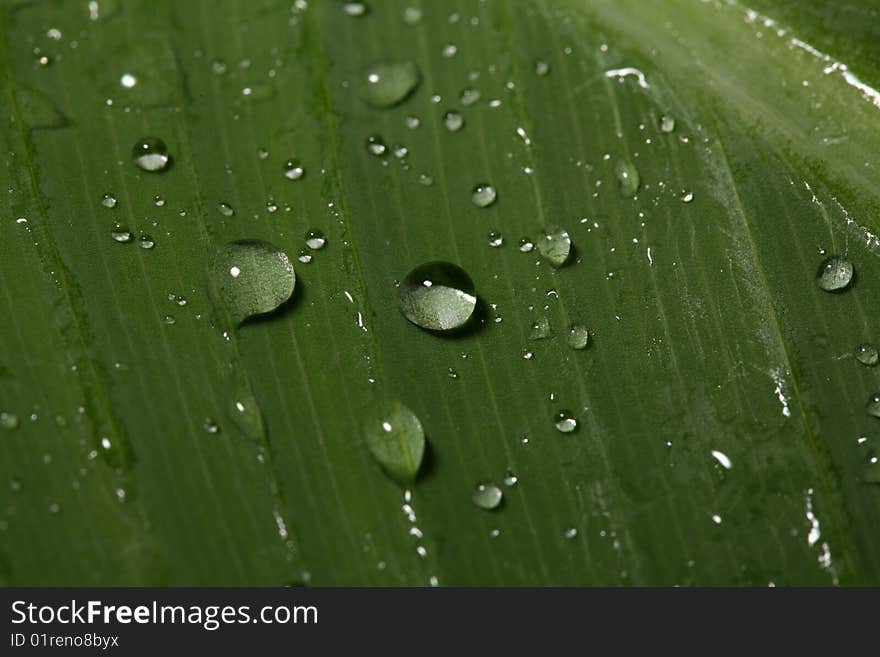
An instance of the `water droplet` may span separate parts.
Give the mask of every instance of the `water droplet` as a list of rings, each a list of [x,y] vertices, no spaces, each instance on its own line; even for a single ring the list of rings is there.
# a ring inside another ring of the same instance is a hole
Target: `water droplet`
[[[127,227],[121,224],[116,223],[111,230],[111,236],[116,242],[123,243],[127,243],[132,241],[132,233]]]
[[[565,530],[564,535],[565,538],[570,540],[575,538],[577,536],[578,532],[576,528],[572,527]]]
[[[369,12],[369,8],[367,4],[362,2],[345,2],[343,5],[343,10],[346,15],[354,17],[360,17],[364,16]]]
[[[284,176],[288,179],[293,181],[301,179],[304,175],[305,171],[299,160],[292,157],[285,162],[283,168]]]
[[[577,429],[578,423],[573,414],[569,411],[565,410],[561,410],[556,415],[554,421],[554,425],[557,430],[563,433],[571,433]]]
[[[115,196],[111,193],[105,193],[102,198],[101,204],[105,207],[110,208],[114,208],[117,204],[117,200]]]
[[[410,6],[404,9],[403,14],[403,19],[406,24],[413,25],[418,24],[422,19],[423,13],[420,7]]]
[[[221,59],[216,59],[211,62],[211,68],[213,73],[217,75],[222,75],[226,73],[228,68],[226,62]]]
[[[120,83],[125,89],[130,89],[136,86],[137,82],[137,78],[133,75],[129,73],[124,73],[120,79]]]
[[[21,481],[17,478],[13,477],[9,481],[8,487],[11,492],[20,492],[22,489],[22,485]]]
[[[625,161],[618,161],[615,167],[615,172],[620,184],[619,186],[621,195],[625,198],[631,198],[637,194],[640,184],[640,176],[638,170],[632,163]]]
[[[403,159],[409,154],[409,150],[406,146],[397,144],[392,148],[392,152],[394,156],[398,159]]]
[[[868,344],[861,344],[856,351],[856,359],[865,366],[876,366],[880,361],[880,353],[875,346]]]
[[[19,418],[15,413],[4,411],[0,411],[0,427],[7,430],[15,430],[19,425]]]
[[[305,236],[306,244],[311,250],[318,250],[324,247],[326,243],[326,239],[323,233],[318,230],[309,230]]]
[[[366,428],[366,442],[371,453],[389,476],[401,483],[413,482],[418,473],[424,453],[425,441],[423,427],[417,416],[407,407],[398,400],[390,403],[387,409],[379,418],[370,420]]]
[[[662,132],[666,133],[670,133],[674,131],[676,123],[674,118],[668,115],[662,115],[660,118],[660,128]]]
[[[865,483],[876,484],[880,484],[880,461],[875,454],[873,459],[870,458],[868,463],[863,470],[862,479]]]
[[[540,317],[531,324],[529,336],[529,340],[539,340],[548,338],[551,333],[551,326],[548,317]]]
[[[163,207],[166,203],[164,199],[161,195],[155,195],[154,198],[154,205],[157,207]]]
[[[535,73],[539,76],[544,76],[548,74],[550,70],[549,64],[545,61],[541,59],[536,59],[534,63]]]
[[[474,187],[471,197],[472,202],[478,207],[483,208],[490,206],[497,200],[497,193],[495,189],[492,185],[485,183],[481,183]]]
[[[226,244],[218,253],[213,264],[213,282],[216,296],[234,322],[239,323],[252,316],[273,311],[290,298],[295,287],[295,273],[287,255],[273,244],[260,240],[241,240]]]
[[[503,482],[506,486],[511,487],[515,486],[518,482],[518,476],[511,470],[507,470],[505,477],[504,476]]]
[[[866,406],[866,410],[868,414],[875,417],[880,418],[880,393],[873,395],[869,400]]]
[[[589,346],[590,340],[590,333],[586,326],[575,324],[570,326],[567,338],[567,343],[572,349],[581,350]]]
[[[465,271],[456,265],[446,262],[436,261],[421,265],[410,272],[403,281],[398,291],[399,305],[405,317],[411,322],[423,328],[435,331],[444,331],[457,329],[465,325],[472,316],[477,304],[473,282]]]
[[[460,101],[463,106],[470,106],[478,102],[481,96],[480,92],[477,89],[470,87],[463,89],[460,95]]]
[[[377,135],[372,135],[367,138],[366,146],[369,153],[376,156],[381,156],[385,154],[387,150],[387,146],[381,136]]]
[[[164,316],[163,321],[166,325],[173,325],[176,323],[176,319],[171,315],[168,315]]]
[[[472,500],[475,505],[482,509],[491,510],[498,508],[502,501],[503,497],[503,493],[499,487],[493,483],[481,482],[476,485],[472,495]]]
[[[420,119],[415,116],[407,116],[405,119],[405,124],[407,128],[412,129],[417,129],[420,125]]]
[[[369,104],[378,108],[387,108],[397,105],[405,100],[418,86],[421,78],[419,70],[413,62],[404,62],[375,64],[366,71],[365,78],[361,93],[363,99]]]
[[[203,429],[208,433],[213,435],[219,433],[220,428],[216,421],[209,417],[206,417],[203,423]]]
[[[138,245],[143,249],[147,250],[151,249],[155,246],[155,242],[152,237],[146,234],[141,234],[138,240]]]
[[[491,247],[495,248],[499,247],[503,245],[503,237],[501,233],[496,231],[491,231],[488,236],[488,242]]]
[[[147,137],[140,140],[134,145],[132,153],[135,164],[141,169],[147,172],[160,172],[167,168],[171,159],[168,153],[166,145],[163,140],[153,137]]]
[[[847,258],[840,256],[832,256],[823,261],[819,269],[817,276],[817,282],[820,288],[829,292],[841,291],[847,288],[850,284],[852,280],[854,272],[853,265]]]
[[[453,110],[445,113],[443,120],[444,125],[449,132],[458,132],[464,125],[464,117],[458,112]]]
[[[519,240],[518,247],[520,252],[526,253],[531,252],[534,248],[534,244],[528,237],[524,237]]]
[[[685,203],[690,203],[694,200],[694,196],[693,192],[689,191],[684,191],[686,192],[682,192],[681,197],[680,197],[682,202]]]
[[[235,211],[233,207],[227,203],[221,202],[218,206],[218,210],[223,216],[230,217],[234,215]]]
[[[301,249],[297,258],[301,263],[306,264],[310,263],[314,257],[306,248]]]
[[[419,175],[419,183],[425,186],[429,186],[433,185],[433,177],[427,173],[423,173]]]
[[[571,242],[570,237],[567,231],[557,226],[551,226],[546,229],[537,243],[538,250],[541,256],[554,267],[561,267],[568,260],[571,250]]]
[[[442,56],[445,58],[450,58],[454,57],[457,53],[457,46],[453,44],[448,44],[443,47],[442,52]]]

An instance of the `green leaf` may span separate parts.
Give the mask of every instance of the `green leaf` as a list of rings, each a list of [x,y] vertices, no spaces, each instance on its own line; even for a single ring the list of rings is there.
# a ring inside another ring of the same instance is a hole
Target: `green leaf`
[[[423,428],[417,416],[403,404],[395,401],[390,404],[388,412],[370,422],[366,428],[366,443],[371,453],[389,475],[396,480],[406,483],[414,481],[421,465],[425,449],[425,438]]]
[[[811,585],[880,583],[880,488],[876,471],[880,424],[866,409],[880,389],[880,369],[861,363],[858,346],[880,344],[877,296],[880,285],[880,69],[875,34],[879,10],[866,0],[756,0],[751,9],[736,2],[601,0],[382,1],[355,17],[338,2],[140,0],[91,3],[6,1],[0,10],[2,192],[0,207],[0,579],[4,584],[343,585]],[[452,334],[427,330],[400,313],[400,286],[416,267],[439,260],[460,267],[474,285],[471,321]],[[296,267],[296,293],[289,275],[261,279],[231,308],[216,295],[214,267],[225,245],[242,240],[269,242]],[[365,426],[402,399],[430,436],[430,451],[419,470],[419,440],[393,443],[378,460],[392,474],[420,475],[405,489],[375,466]],[[543,259],[535,241],[550,226],[564,227],[572,245],[564,267]],[[145,138],[161,139],[170,159],[159,173],[138,168],[131,152]],[[845,258],[855,272],[847,286],[830,295],[816,277],[830,257]],[[473,503],[480,485],[502,504],[487,513]],[[364,90],[379,65],[390,85]]]

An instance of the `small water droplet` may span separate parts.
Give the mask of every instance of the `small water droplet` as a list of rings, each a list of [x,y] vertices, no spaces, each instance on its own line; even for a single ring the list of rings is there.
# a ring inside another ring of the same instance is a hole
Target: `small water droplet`
[[[507,470],[503,482],[506,486],[511,487],[515,486],[518,482],[518,476],[511,470]]]
[[[120,81],[121,86],[127,89],[131,89],[137,85],[137,78],[133,75],[129,73],[126,73],[121,76]]]
[[[660,128],[663,133],[672,133],[675,129],[676,123],[674,118],[668,115],[662,115],[660,118]]]
[[[377,135],[372,135],[367,138],[366,146],[369,153],[376,156],[382,156],[387,152],[387,147],[381,136]]]
[[[488,242],[491,247],[495,248],[499,247],[503,245],[503,235],[499,232],[495,231],[491,231],[488,235]]]
[[[486,183],[482,183],[475,186],[472,192],[471,197],[472,202],[478,207],[483,208],[490,206],[497,200],[497,193],[495,189],[492,185]]]
[[[420,174],[418,179],[420,184],[427,187],[433,185],[433,177],[426,173]]]
[[[866,410],[868,414],[875,417],[880,418],[880,393],[873,395],[869,400],[866,406]]]
[[[232,217],[235,213],[233,207],[227,203],[222,202],[218,205],[218,209],[221,214],[227,217]]]
[[[226,244],[217,254],[212,267],[214,291],[217,299],[223,306],[236,324],[252,316],[273,311],[290,298],[293,293],[295,284],[295,273],[287,255],[273,244],[260,240],[241,240]]]
[[[220,428],[217,422],[208,416],[203,423],[203,427],[204,431],[210,434],[216,434],[220,432]]]
[[[463,106],[471,106],[480,100],[481,94],[476,88],[469,87],[462,90],[460,94],[460,101]]]
[[[422,19],[423,13],[420,7],[409,6],[403,9],[403,19],[406,24],[413,25],[418,24]]]
[[[537,243],[538,250],[541,256],[554,267],[560,267],[565,264],[569,257],[571,252],[571,240],[567,231],[557,226],[551,226],[546,229]]]
[[[856,358],[861,364],[872,367],[876,365],[880,362],[880,353],[874,345],[866,344],[861,344],[856,351]]]
[[[346,15],[353,17],[361,17],[369,13],[369,8],[367,4],[363,2],[345,2],[343,5],[343,10]]]
[[[19,425],[19,417],[14,413],[6,411],[0,411],[0,427],[7,430],[15,430]]]
[[[173,325],[176,323],[176,319],[171,315],[168,315],[164,316],[163,321],[166,325]]]
[[[405,119],[405,124],[407,128],[412,129],[417,129],[420,125],[420,119],[415,116],[407,116]]]
[[[640,175],[635,165],[627,161],[618,161],[615,167],[615,175],[618,177],[620,193],[624,198],[630,198],[636,195],[640,186]]]
[[[690,203],[694,200],[694,196],[693,192],[689,191],[684,191],[686,192],[682,192],[681,197],[680,197],[682,202],[685,203]]]
[[[418,67],[412,62],[387,63],[377,64],[369,67],[365,73],[361,94],[362,98],[369,104],[377,108],[388,108],[400,104],[413,92],[420,83],[421,77]]]
[[[530,327],[529,340],[539,340],[548,338],[551,333],[551,326],[548,317],[540,317],[533,322]]]
[[[565,538],[570,540],[575,538],[577,536],[578,532],[576,528],[572,527],[565,530],[564,535]]]
[[[167,147],[163,140],[155,137],[147,137],[138,141],[134,146],[132,152],[134,163],[142,170],[148,172],[159,172],[165,170],[168,166],[171,160]]]
[[[398,159],[404,159],[408,155],[409,151],[408,147],[402,145],[396,144],[392,149],[393,155]]]
[[[479,482],[476,486],[472,494],[472,500],[475,505],[484,510],[492,510],[498,508],[502,501],[503,497],[503,493],[497,485],[487,482]]]
[[[155,242],[152,237],[147,234],[141,234],[138,240],[138,245],[143,249],[147,250],[151,249],[155,246]]]
[[[398,293],[398,300],[402,312],[409,321],[423,328],[435,331],[446,331],[460,328],[466,324],[473,315],[477,302],[472,281],[466,272],[456,265],[446,262],[436,261],[421,265],[410,272],[401,284]]]
[[[9,480],[8,486],[10,491],[16,493],[22,491],[22,485],[21,481],[17,478],[14,477]]]
[[[823,261],[819,269],[817,276],[817,282],[820,288],[829,292],[841,291],[847,288],[850,284],[852,280],[854,272],[853,265],[847,258],[840,256],[832,256]]]
[[[111,193],[105,193],[102,198],[101,202],[104,207],[110,208],[114,208],[117,204],[117,198]]]
[[[122,224],[116,223],[111,230],[111,236],[116,242],[123,243],[127,243],[132,241],[132,233],[127,227]]]
[[[443,118],[443,122],[446,129],[451,132],[458,132],[464,125],[464,118],[460,113],[454,110],[446,112]]]
[[[545,76],[549,73],[550,69],[549,64],[545,61],[541,59],[536,59],[534,63],[534,67],[535,73],[539,76]]]
[[[318,250],[324,247],[326,243],[326,239],[324,235],[321,231],[312,229],[308,231],[305,237],[306,245],[313,250]]]
[[[381,416],[368,422],[366,429],[366,442],[371,453],[389,476],[402,483],[412,482],[416,479],[424,454],[425,441],[423,427],[417,416],[407,407],[399,401],[393,401]]]
[[[227,65],[225,61],[221,59],[216,59],[211,62],[211,69],[214,74],[219,75],[224,75],[227,71]]]
[[[573,349],[580,350],[587,348],[590,342],[590,332],[584,325],[575,324],[569,327],[568,335],[566,340],[568,345]]]
[[[458,50],[456,45],[451,43],[444,46],[442,50],[442,56],[445,58],[452,58],[457,54]]]
[[[313,255],[306,248],[301,249],[297,258],[300,263],[306,264],[310,263],[313,259]]]
[[[573,414],[569,411],[565,410],[561,410],[556,415],[554,421],[554,425],[557,430],[563,433],[570,433],[576,430],[578,426],[578,423]]]
[[[304,168],[298,159],[292,158],[285,161],[283,168],[284,176],[289,180],[293,181],[301,179],[304,175],[305,171]]]
[[[163,207],[166,203],[164,199],[161,195],[155,195],[154,198],[154,205],[157,207]]]
[[[528,237],[524,237],[519,240],[518,247],[520,252],[527,253],[531,252],[534,248],[534,244]]]

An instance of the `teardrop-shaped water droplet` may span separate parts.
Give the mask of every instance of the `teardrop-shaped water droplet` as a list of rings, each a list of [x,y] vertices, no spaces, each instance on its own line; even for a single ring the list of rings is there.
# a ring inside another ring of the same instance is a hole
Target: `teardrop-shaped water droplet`
[[[540,317],[531,324],[530,328],[529,339],[534,340],[539,340],[548,338],[551,333],[551,328],[549,320],[547,317]]]
[[[116,242],[123,243],[127,243],[132,241],[132,233],[125,225],[116,223],[111,230],[111,236]]]
[[[260,240],[241,240],[226,244],[217,254],[212,268],[214,291],[218,300],[235,323],[239,323],[252,316],[270,312],[276,309],[291,297],[295,284],[295,273],[287,255],[273,244]]]
[[[423,458],[425,445],[424,429],[417,416],[407,407],[398,400],[390,403],[385,411],[377,418],[370,419],[366,427],[366,442],[371,453],[389,476],[401,483],[407,483],[415,480]]]
[[[820,266],[817,276],[817,283],[821,289],[830,292],[841,291],[846,289],[850,284],[853,278],[854,270],[852,263],[846,258],[841,256],[831,256],[824,261]]]
[[[876,365],[880,362],[880,353],[875,345],[867,344],[861,344],[856,351],[856,358],[861,364],[872,367]]]
[[[304,168],[298,159],[290,158],[284,164],[283,171],[286,178],[293,181],[301,179],[304,175],[305,171]]]
[[[313,230],[308,231],[305,237],[306,245],[313,250],[318,250],[324,247],[326,243],[326,239],[323,233],[319,230]]]
[[[875,417],[880,418],[880,393],[873,395],[869,400],[866,406],[866,410],[868,414]]]
[[[418,67],[411,61],[392,63],[384,63],[373,65],[366,71],[361,93],[362,97],[368,104],[378,108],[387,108],[397,105],[405,100],[416,88],[419,84],[421,77]]]
[[[557,430],[563,433],[571,433],[577,429],[578,423],[573,414],[569,411],[565,410],[561,410],[556,415],[554,421],[554,425]]]
[[[674,118],[668,115],[662,115],[660,118],[660,128],[663,133],[670,133],[674,131],[676,123]]]
[[[554,267],[560,267],[565,264],[569,257],[571,252],[571,240],[567,231],[557,226],[551,226],[546,229],[537,243],[538,250],[541,256]]]
[[[627,161],[618,161],[615,167],[615,174],[618,179],[620,192],[624,198],[631,198],[637,194],[640,184],[640,175],[635,165]]]
[[[110,208],[114,208],[117,204],[117,198],[111,193],[105,193],[102,198],[101,202],[104,207]]]
[[[377,135],[372,135],[367,138],[366,146],[369,153],[376,156],[384,156],[387,150],[387,146],[381,136]]]
[[[221,214],[227,217],[234,216],[235,212],[233,207],[227,203],[222,202],[218,205],[218,209]]]
[[[134,146],[132,152],[134,163],[142,170],[148,172],[159,172],[165,170],[168,166],[171,159],[164,141],[155,137],[147,137],[138,141]]]
[[[484,510],[492,510],[498,508],[502,501],[503,497],[503,493],[497,485],[489,482],[479,482],[476,486],[472,494],[472,500],[475,505]]]
[[[545,61],[541,59],[535,59],[534,65],[535,73],[539,76],[545,76],[549,73],[550,69],[549,64]]]
[[[6,411],[0,411],[0,427],[7,430],[15,430],[19,425],[19,417],[14,413]]]
[[[483,208],[490,206],[497,200],[497,191],[493,186],[487,183],[482,183],[475,186],[472,192],[471,197],[472,202],[478,207]]]
[[[460,113],[454,110],[446,112],[443,118],[443,122],[446,129],[451,132],[458,132],[464,125],[464,118]]]
[[[418,326],[435,331],[446,331],[460,328],[466,324],[473,314],[477,303],[473,282],[465,271],[456,265],[446,262],[436,261],[421,265],[410,272],[401,284],[398,291],[398,299],[401,310],[407,319]]]

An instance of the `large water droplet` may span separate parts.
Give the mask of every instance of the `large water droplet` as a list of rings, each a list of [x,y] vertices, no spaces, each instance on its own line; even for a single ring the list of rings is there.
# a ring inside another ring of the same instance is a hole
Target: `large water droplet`
[[[841,291],[847,288],[850,284],[852,280],[854,272],[853,265],[847,258],[840,256],[832,256],[823,261],[819,269],[817,276],[817,283],[821,289],[830,292]]]
[[[573,414],[569,411],[565,410],[561,410],[556,415],[554,421],[554,425],[557,430],[563,433],[571,433],[577,429],[578,423]]]
[[[590,333],[586,326],[575,324],[570,327],[566,341],[569,346],[574,349],[579,350],[585,349],[589,345],[590,339]]]
[[[491,510],[498,508],[502,501],[503,497],[503,493],[499,487],[493,483],[483,482],[479,482],[476,486],[472,494],[472,500],[474,504],[482,509]]]
[[[378,108],[388,108],[403,102],[417,87],[421,78],[419,70],[413,62],[404,62],[375,64],[366,71],[364,83],[361,92],[362,98],[369,104]]]
[[[218,253],[214,261],[212,271],[216,296],[234,322],[238,323],[252,316],[273,311],[290,298],[293,292],[295,283],[295,272],[287,255],[273,244],[260,240],[241,240],[226,244]]]
[[[866,344],[861,344],[856,351],[856,359],[862,364],[868,366],[876,366],[880,361],[880,353],[874,345]]]
[[[421,265],[409,273],[401,284],[398,293],[400,308],[406,318],[413,323],[423,328],[436,331],[444,331],[456,329],[465,325],[474,313],[477,301],[472,280],[464,270],[457,266],[447,262],[437,261]]]
[[[475,186],[472,192],[471,199],[476,206],[483,208],[490,206],[497,200],[497,191],[493,186],[487,183],[482,183]]]
[[[538,250],[542,257],[554,267],[561,267],[568,260],[571,250],[571,240],[567,231],[557,226],[551,226],[546,229],[537,243]]]
[[[164,141],[155,137],[147,137],[140,140],[134,145],[132,153],[135,164],[141,169],[148,172],[160,172],[167,168],[171,159]]]
[[[369,422],[366,428],[366,440],[369,450],[388,475],[402,483],[415,481],[424,453],[425,441],[423,428],[417,416],[407,407],[399,401],[393,401],[380,417]]]
[[[630,198],[636,195],[640,185],[640,176],[638,170],[632,163],[625,161],[618,161],[615,167],[615,172],[620,184],[619,186],[621,195],[625,198]]]

